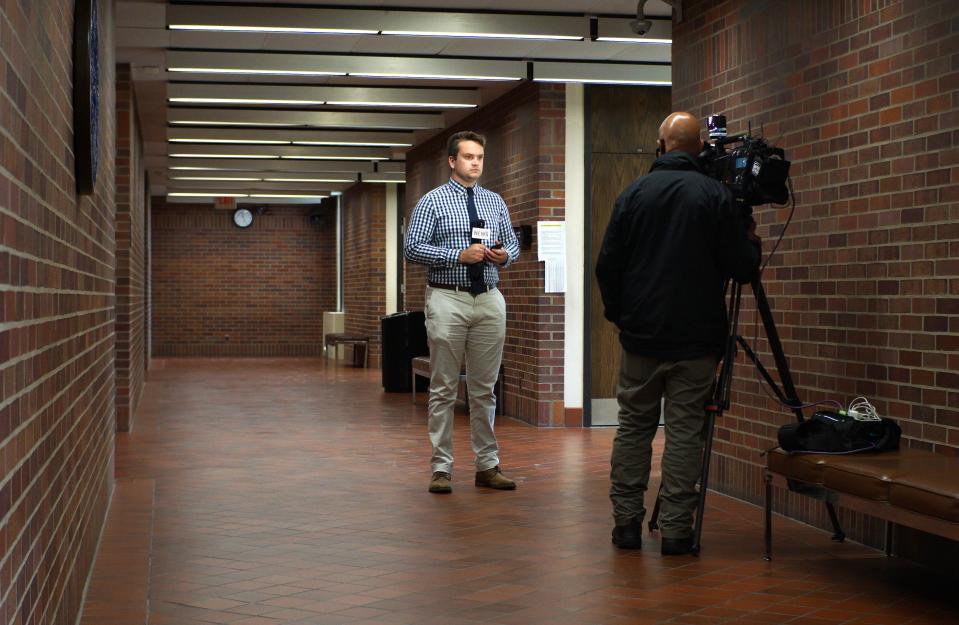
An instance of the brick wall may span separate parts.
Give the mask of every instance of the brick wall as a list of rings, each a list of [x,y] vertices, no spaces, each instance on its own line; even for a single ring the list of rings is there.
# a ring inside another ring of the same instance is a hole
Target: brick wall
[[[422,195],[449,180],[446,142],[451,133],[466,129],[474,130],[487,136],[484,172],[480,184],[502,195],[510,211],[513,225],[528,224],[535,230],[537,220],[564,219],[565,86],[528,83],[518,87],[449,130],[412,150],[407,157],[406,219]],[[564,299],[562,295],[544,294],[544,266],[536,260],[536,246],[531,250],[522,250],[520,260],[501,273],[500,285],[507,302],[507,333],[504,351],[505,381],[504,397],[506,414],[537,425],[563,425],[563,359]],[[406,302],[409,309],[423,309],[426,278],[425,267],[406,263]]]
[[[146,318],[146,242],[145,238],[146,212],[146,197],[142,159],[143,148],[134,97],[134,88],[129,64],[122,64],[117,67],[116,88],[117,133],[116,172],[116,390],[117,431],[129,431],[144,388],[146,368],[145,350]]]
[[[112,2],[100,2],[100,144],[99,171],[93,195],[77,197],[74,178],[72,84],[73,1],[50,0],[43,2],[5,2],[0,5],[0,155],[0,385],[0,622],[7,624],[74,624],[113,486],[114,387],[114,139],[115,131]]]
[[[343,252],[343,310],[345,314],[344,332],[351,334],[370,336],[369,367],[380,366],[380,318],[386,315],[386,185],[370,183],[352,186],[341,198],[342,206],[344,239]]]
[[[230,211],[216,211],[209,205],[166,204],[162,198],[152,198],[152,339],[154,356],[319,356],[322,352],[322,312],[336,309],[334,210],[327,207],[271,206],[268,214],[257,215],[251,228],[241,230],[232,224]],[[323,214],[322,225],[310,224],[308,215],[316,209]]]
[[[847,403],[858,395],[868,396],[882,414],[895,418],[902,425],[907,445],[953,456],[959,454],[959,235],[959,3],[949,1],[734,2],[684,2],[684,21],[674,26],[674,105],[699,115],[722,111],[728,118],[730,132],[744,131],[749,120],[785,148],[791,161],[797,208],[779,251],[763,276],[803,401],[831,398]],[[791,418],[762,392],[751,370],[741,364],[734,394],[735,405],[717,433],[715,483],[722,490],[752,501],[760,501],[760,450],[772,447],[777,427]],[[765,207],[755,210],[767,253],[784,224],[789,211]],[[781,495],[777,509],[825,525],[821,504]],[[877,525],[867,519],[847,517],[851,535],[876,537]],[[743,327],[748,338],[753,336],[751,313]]]

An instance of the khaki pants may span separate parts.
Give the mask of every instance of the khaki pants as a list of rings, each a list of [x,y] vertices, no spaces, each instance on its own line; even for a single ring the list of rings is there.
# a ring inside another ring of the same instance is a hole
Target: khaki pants
[[[493,432],[496,402],[493,391],[500,367],[505,336],[506,305],[501,292],[497,289],[475,296],[465,292],[428,288],[426,294],[426,327],[430,352],[431,376],[428,407],[429,433],[433,451],[431,459],[432,470],[451,473],[453,464],[453,410],[462,365],[465,357],[472,443],[477,471],[482,471],[499,465],[497,441]]]
[[[612,451],[610,495],[615,523],[619,526],[635,519],[641,523],[645,516],[644,496],[649,480],[653,440],[659,423],[661,398],[665,398],[664,411],[666,441],[662,464],[661,506],[658,520],[662,536],[670,538],[685,538],[692,534],[692,519],[698,500],[695,486],[700,474],[704,442],[705,404],[710,397],[716,371],[717,357],[709,356],[692,360],[672,362],[631,354],[623,349],[617,398],[620,407],[618,416],[619,424]]]

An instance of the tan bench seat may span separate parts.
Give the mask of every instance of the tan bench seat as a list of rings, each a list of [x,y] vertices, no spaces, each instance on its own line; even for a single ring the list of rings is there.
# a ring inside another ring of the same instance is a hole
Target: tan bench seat
[[[892,524],[905,525],[959,541],[959,458],[952,458],[920,450],[902,449],[897,451],[843,455],[809,454],[789,454],[777,449],[767,454],[766,483],[766,558],[771,557],[771,486],[784,485],[794,491],[825,500],[837,532],[834,538],[841,541],[843,536],[831,506],[837,503],[887,521],[886,542],[887,555],[892,553]]]

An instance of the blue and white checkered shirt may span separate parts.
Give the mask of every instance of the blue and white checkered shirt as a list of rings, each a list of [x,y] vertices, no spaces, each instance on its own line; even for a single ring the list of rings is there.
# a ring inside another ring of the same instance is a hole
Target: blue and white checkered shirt
[[[407,230],[405,245],[405,256],[408,261],[429,266],[429,281],[444,284],[469,287],[470,283],[467,266],[459,262],[459,253],[471,245],[471,229],[467,206],[467,189],[451,178],[448,183],[434,189],[424,195],[413,210]],[[490,231],[490,240],[482,242],[489,247],[501,240],[508,255],[506,267],[519,257],[519,243],[511,225],[508,209],[501,196],[475,184],[474,189],[474,199],[478,216]],[[484,270],[485,283],[491,287],[496,286],[499,280],[499,267],[487,261]]]

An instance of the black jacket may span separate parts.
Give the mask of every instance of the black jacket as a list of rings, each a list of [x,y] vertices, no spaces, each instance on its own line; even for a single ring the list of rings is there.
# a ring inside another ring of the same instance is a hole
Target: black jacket
[[[723,287],[727,277],[745,284],[757,276],[760,252],[747,238],[747,218],[721,183],[701,173],[695,157],[682,152],[670,152],[654,161],[649,174],[636,180],[617,199],[598,259],[596,273],[605,308],[605,317],[620,328],[620,342],[627,352],[673,361],[723,354],[727,321]]]

